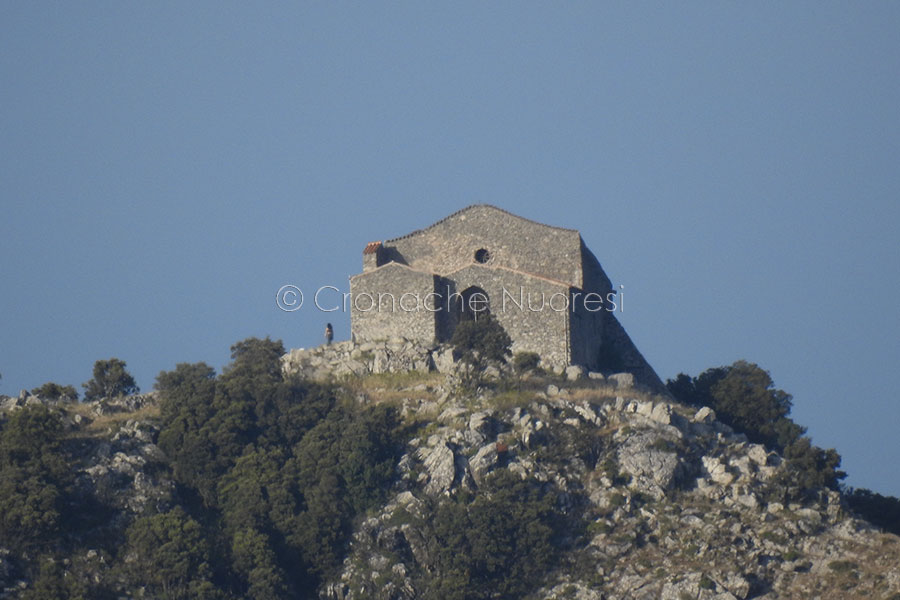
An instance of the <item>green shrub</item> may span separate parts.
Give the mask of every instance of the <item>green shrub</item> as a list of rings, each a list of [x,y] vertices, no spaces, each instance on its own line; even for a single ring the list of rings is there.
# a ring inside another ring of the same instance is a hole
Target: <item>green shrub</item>
[[[835,560],[837,561],[832,561],[827,565],[833,572],[838,574],[847,573],[851,572],[859,568],[857,563],[847,560]]]
[[[470,500],[464,495],[454,499],[440,501],[432,507],[423,524],[432,564],[426,565],[421,597],[430,600],[449,600],[512,599],[525,597],[555,564],[558,550],[554,540],[558,516],[555,511],[556,492],[533,480],[523,480],[517,475],[505,469],[489,474],[475,498]]]
[[[90,401],[138,393],[139,389],[134,379],[127,371],[125,362],[116,358],[105,360],[99,360],[95,362],[93,369],[93,378],[84,384],[85,392],[85,401]]]
[[[610,506],[617,508],[625,505],[627,501],[626,497],[620,493],[615,493],[610,496],[609,501]]]
[[[673,453],[677,453],[677,447],[675,443],[667,439],[663,438],[657,438],[649,447],[652,449],[662,452]]]
[[[534,371],[539,369],[540,355],[534,352],[517,352],[513,357],[513,365],[517,371],[522,372]]]
[[[78,399],[78,393],[74,386],[68,385],[64,386],[51,382],[47,382],[41,386],[33,389],[30,393],[43,399],[54,400],[73,401]]]
[[[792,405],[792,396],[784,391],[776,388],[768,372],[753,363],[741,360],[729,366],[709,369],[694,378],[682,373],[666,384],[668,390],[679,401],[696,406],[708,406],[714,409],[718,418],[739,432],[746,434],[750,441],[763,444],[770,450],[782,453],[787,460],[788,476],[786,481],[778,482],[778,487],[791,492],[788,497],[823,486],[838,490],[840,480],[847,474],[839,470],[841,456],[833,449],[825,450],[812,445],[805,428],[795,423],[789,416]]]
[[[450,342],[464,367],[461,371],[462,384],[465,389],[476,389],[483,381],[485,369],[492,364],[503,364],[510,354],[511,338],[499,322],[489,313],[479,315],[475,320],[464,320],[458,324]]]
[[[803,555],[795,549],[791,549],[782,556],[783,560],[790,562],[795,561]]]

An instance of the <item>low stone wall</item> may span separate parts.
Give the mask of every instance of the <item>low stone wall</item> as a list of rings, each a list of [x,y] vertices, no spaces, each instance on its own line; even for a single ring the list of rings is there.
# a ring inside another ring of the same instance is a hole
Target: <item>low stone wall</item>
[[[452,371],[454,367],[452,351],[448,346],[426,346],[419,343],[401,338],[396,338],[388,341],[356,343],[350,341],[340,342],[308,349],[293,349],[282,357],[283,371],[287,376],[297,374],[313,379],[320,380],[351,375],[363,375],[375,373],[395,373],[413,371],[425,372],[436,370],[443,373]]]
[[[437,371],[443,374],[453,374],[457,367],[452,348],[446,344],[428,346],[403,338],[395,338],[387,341],[357,343],[346,341],[305,349],[292,349],[282,357],[282,369],[285,376],[298,375],[312,380],[324,381],[349,376],[363,376],[369,374]],[[579,365],[555,368],[542,362],[542,366],[549,369],[571,381],[589,379],[598,383],[605,381],[619,387],[629,387],[647,384],[633,373],[615,373],[605,375],[590,371]],[[652,392],[661,392],[654,386],[648,386]],[[497,375],[496,369],[491,368],[492,372]]]

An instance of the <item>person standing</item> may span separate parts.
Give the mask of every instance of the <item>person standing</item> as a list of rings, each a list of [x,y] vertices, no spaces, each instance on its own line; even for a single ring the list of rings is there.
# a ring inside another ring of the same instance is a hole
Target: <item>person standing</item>
[[[330,345],[333,339],[333,329],[331,323],[327,323],[326,325],[324,337],[325,335],[326,345]]]

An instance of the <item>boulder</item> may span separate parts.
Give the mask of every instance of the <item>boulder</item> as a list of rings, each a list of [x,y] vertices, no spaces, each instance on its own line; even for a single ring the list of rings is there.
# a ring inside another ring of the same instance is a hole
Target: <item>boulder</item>
[[[453,485],[456,475],[455,459],[453,450],[445,443],[439,443],[433,448],[424,451],[423,462],[428,481],[425,487],[425,492],[430,495],[436,495],[449,492]]]
[[[607,377],[607,380],[615,384],[616,387],[620,389],[625,388],[630,388],[634,386],[634,376],[630,373],[615,373]]]
[[[705,406],[699,409],[695,414],[692,421],[696,423],[703,423],[708,424],[714,422],[716,419],[716,415],[713,409]]]
[[[701,459],[702,464],[708,475],[709,479],[720,485],[725,486],[729,485],[733,482],[735,478],[733,474],[729,472],[727,465],[722,462],[719,458],[704,456]]]
[[[481,447],[475,455],[469,462],[469,466],[476,483],[481,484],[485,475],[491,471],[498,463],[497,443],[490,443]]]
[[[664,498],[666,491],[674,486],[683,469],[679,455],[664,444],[660,444],[660,440],[675,443],[660,436],[657,431],[640,431],[628,437],[618,450],[617,455],[621,469],[632,476],[632,481],[634,486],[658,499]]]
[[[670,424],[672,421],[672,411],[670,405],[663,403],[658,403],[653,409],[649,417],[654,421],[666,425]]]
[[[583,367],[579,365],[571,365],[565,368],[565,373],[567,380],[571,381],[575,381],[584,378],[585,374],[585,371]]]

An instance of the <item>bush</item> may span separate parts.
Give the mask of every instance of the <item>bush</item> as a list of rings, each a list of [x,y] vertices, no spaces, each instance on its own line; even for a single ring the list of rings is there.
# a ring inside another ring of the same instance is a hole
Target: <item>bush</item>
[[[851,509],[872,523],[888,532],[900,535],[900,499],[890,496],[885,496],[867,489],[861,488],[856,489],[850,488],[845,495],[847,503]]]
[[[852,561],[846,560],[836,560],[828,563],[829,569],[836,573],[848,573],[858,569],[858,564]]]
[[[141,595],[148,592],[151,597],[174,598],[213,598],[217,595],[211,582],[210,551],[209,543],[203,533],[201,525],[184,512],[179,506],[169,512],[140,518],[133,523],[126,532],[127,541],[126,552],[131,558],[123,566],[136,588],[140,589]]]
[[[487,477],[474,499],[465,496],[439,502],[425,518],[425,536],[433,563],[426,566],[426,577],[421,598],[443,600],[514,599],[526,596],[555,564],[558,550],[554,540],[559,517],[555,510],[556,495],[553,490],[535,481],[522,480],[519,476],[507,470],[499,470]]]
[[[108,360],[99,360],[95,362],[93,369],[93,379],[83,384],[85,391],[85,401],[91,401],[101,399],[133,394],[140,391],[134,379],[127,371],[125,362],[115,357]]]
[[[484,372],[487,367],[492,364],[504,364],[509,353],[512,340],[500,323],[489,313],[484,313],[475,320],[464,320],[458,324],[450,342],[464,367],[461,371],[463,388],[474,389],[483,382]]]
[[[517,371],[522,373],[531,371],[535,371],[539,369],[540,355],[534,352],[517,352],[513,358],[513,365]]]
[[[68,493],[72,483],[72,471],[61,448],[62,422],[59,414],[41,405],[32,405],[15,412],[0,432],[0,539],[7,546],[29,549],[55,538],[66,521],[69,502]]]
[[[791,395],[775,387],[769,373],[755,364],[740,360],[730,366],[709,369],[694,379],[682,373],[666,384],[668,390],[678,400],[687,404],[712,407],[720,420],[747,436],[751,441],[763,444],[769,449],[783,454],[787,460],[792,481],[781,481],[782,487],[808,490],[823,486],[837,490],[838,482],[847,475],[838,469],[842,460],[834,449],[825,450],[812,445],[808,437],[804,436],[806,429],[789,419],[792,403]]]
[[[52,382],[48,382],[39,387],[32,389],[31,394],[47,400],[54,400],[73,401],[78,399],[78,391],[71,385],[62,386]]]

